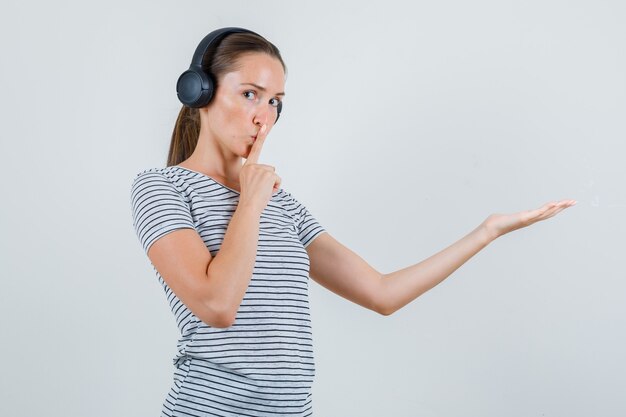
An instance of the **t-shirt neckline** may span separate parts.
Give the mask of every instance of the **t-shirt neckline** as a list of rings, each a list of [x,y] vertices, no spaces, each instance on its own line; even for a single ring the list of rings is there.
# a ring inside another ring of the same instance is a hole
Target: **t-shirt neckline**
[[[207,178],[216,184],[220,186],[237,194],[238,195],[240,195],[240,192],[229,187],[228,187],[209,176],[205,174],[199,172],[188,168],[176,165],[172,166],[172,167],[188,171],[199,175],[203,177]]]

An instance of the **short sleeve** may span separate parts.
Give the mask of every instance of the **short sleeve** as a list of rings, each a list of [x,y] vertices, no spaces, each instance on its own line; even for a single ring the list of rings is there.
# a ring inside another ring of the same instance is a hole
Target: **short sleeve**
[[[137,174],[131,186],[131,204],[133,225],[138,238],[146,254],[153,243],[159,238],[172,231],[184,228],[195,228],[189,205],[185,201],[174,185],[166,176],[159,172],[148,170]]]
[[[296,229],[300,240],[304,247],[306,248],[317,236],[326,231],[310,211],[291,194],[287,192],[289,208],[294,216],[296,224]]]

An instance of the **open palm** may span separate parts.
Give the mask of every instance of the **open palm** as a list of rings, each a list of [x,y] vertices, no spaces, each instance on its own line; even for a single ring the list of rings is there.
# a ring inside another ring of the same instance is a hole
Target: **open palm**
[[[576,200],[563,200],[556,202],[549,202],[539,208],[532,210],[528,210],[511,214],[492,214],[484,222],[486,227],[494,237],[498,237],[510,232],[533,224],[539,221],[552,217],[564,209],[576,204]]]

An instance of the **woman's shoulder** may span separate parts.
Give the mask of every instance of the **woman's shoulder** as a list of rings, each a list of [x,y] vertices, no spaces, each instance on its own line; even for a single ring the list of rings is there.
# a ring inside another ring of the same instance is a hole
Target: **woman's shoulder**
[[[131,193],[134,194],[139,190],[145,191],[148,190],[169,190],[181,193],[182,191],[181,187],[185,189],[184,184],[187,180],[184,176],[185,172],[179,172],[172,166],[166,167],[151,167],[142,169],[136,172],[131,182]]]
[[[168,166],[164,167],[153,167],[141,169],[141,170],[136,172],[133,178],[133,183],[135,183],[149,179],[154,179],[158,178],[162,179],[166,179],[173,182],[185,181],[190,176],[190,172],[176,166]]]
[[[144,168],[138,171],[137,170],[134,178],[136,178],[141,176],[152,175],[166,175],[171,173],[175,170],[176,166],[167,166],[165,167],[154,167]]]

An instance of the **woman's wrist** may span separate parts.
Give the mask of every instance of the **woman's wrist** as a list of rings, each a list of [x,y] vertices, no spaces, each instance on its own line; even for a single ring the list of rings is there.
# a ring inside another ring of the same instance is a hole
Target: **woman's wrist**
[[[494,215],[491,215],[484,220],[479,227],[480,228],[487,245],[499,237],[503,234],[496,226],[492,220]]]

